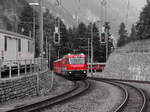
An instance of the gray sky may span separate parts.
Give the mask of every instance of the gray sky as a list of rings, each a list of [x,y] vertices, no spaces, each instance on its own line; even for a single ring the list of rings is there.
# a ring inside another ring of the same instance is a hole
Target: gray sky
[[[143,8],[146,3],[146,0],[131,0],[129,1],[133,4],[140,10]]]

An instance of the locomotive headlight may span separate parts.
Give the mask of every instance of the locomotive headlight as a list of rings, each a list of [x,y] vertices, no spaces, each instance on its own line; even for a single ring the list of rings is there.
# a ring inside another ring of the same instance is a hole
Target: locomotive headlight
[[[86,73],[86,71],[83,71],[83,73]]]
[[[72,72],[69,72],[70,75]]]

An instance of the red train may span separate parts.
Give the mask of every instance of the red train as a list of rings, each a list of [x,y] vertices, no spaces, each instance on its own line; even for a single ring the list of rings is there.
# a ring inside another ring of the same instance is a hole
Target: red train
[[[69,54],[67,55],[66,55],[62,58],[53,62],[54,73],[59,74],[66,77],[66,78],[71,79],[80,78],[82,79],[87,77],[87,73],[88,65],[86,59],[86,55],[82,54]]]
[[[92,69],[94,72],[103,71],[105,67],[106,63],[93,63],[92,65]],[[89,67],[89,70],[91,70],[91,63],[88,63]]]

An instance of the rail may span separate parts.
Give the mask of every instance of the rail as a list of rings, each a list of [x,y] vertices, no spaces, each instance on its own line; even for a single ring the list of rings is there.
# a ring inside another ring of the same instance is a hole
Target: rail
[[[0,79],[8,78],[17,77],[25,75],[29,75],[35,73],[41,72],[47,70],[48,68],[48,63],[47,59],[35,58],[34,59],[24,60],[15,60],[1,61],[0,59]]]
[[[106,81],[110,83],[115,83],[120,85],[127,90],[129,95],[128,94],[129,98],[125,98],[127,99],[125,100],[124,101],[117,109],[116,108],[114,112],[119,112],[128,110],[129,111],[133,111],[131,112],[138,110],[140,112],[145,112],[147,104],[147,101],[146,96],[143,90],[135,87],[127,83],[120,82],[119,80],[101,79],[103,78],[90,78],[88,79],[99,81],[104,81],[104,82]],[[139,97],[135,97],[137,93],[138,94],[141,96]],[[136,92],[132,90],[136,90],[138,92]],[[140,101],[140,97],[141,98],[142,101]],[[136,98],[136,100],[134,99]],[[138,107],[140,108],[137,108]]]

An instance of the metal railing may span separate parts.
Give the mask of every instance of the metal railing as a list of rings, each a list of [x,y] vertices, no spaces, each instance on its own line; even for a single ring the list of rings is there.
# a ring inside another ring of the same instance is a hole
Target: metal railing
[[[3,78],[8,78],[17,77],[25,75],[29,75],[35,73],[41,72],[47,70],[48,68],[48,63],[47,59],[35,58],[36,59],[24,60],[14,60],[4,61],[0,60],[0,76],[1,80]]]

